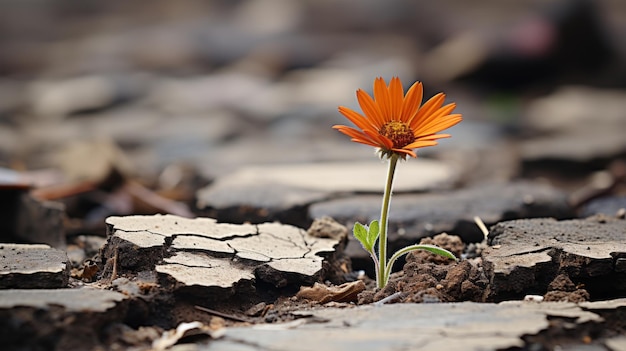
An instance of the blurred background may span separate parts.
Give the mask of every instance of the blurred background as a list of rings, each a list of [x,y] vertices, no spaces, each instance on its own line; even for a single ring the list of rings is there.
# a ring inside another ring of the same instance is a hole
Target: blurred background
[[[92,1],[1,0],[0,5],[0,182],[7,184],[35,184],[42,199],[60,199],[97,188],[111,191],[123,179],[135,181],[143,195],[160,212],[188,213],[158,201],[164,198],[193,204],[195,190],[244,166],[339,161],[372,160],[372,148],[352,143],[330,126],[349,123],[336,111],[339,104],[357,109],[355,90],[361,87],[370,93],[374,77],[400,77],[407,89],[415,80],[423,80],[428,98],[442,90],[465,118],[438,147],[419,150],[420,157],[438,159],[458,166],[464,176],[458,185],[523,178],[541,179],[573,193],[591,185],[623,195],[624,191],[614,187],[624,179],[626,152],[626,2],[619,0],[592,0],[472,1],[350,0]],[[112,213],[152,212],[135,208],[108,192],[107,201],[118,207]]]

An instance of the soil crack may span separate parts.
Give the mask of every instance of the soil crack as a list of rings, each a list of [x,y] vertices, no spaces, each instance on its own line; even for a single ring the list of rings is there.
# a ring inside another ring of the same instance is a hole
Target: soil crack
[[[504,257],[508,257],[521,256],[529,254],[545,252],[548,251],[548,255],[551,255],[555,249],[556,248],[550,247],[543,247],[538,249],[534,250],[521,251],[513,253],[509,255],[503,256]]]
[[[199,238],[212,240],[224,242],[240,238],[244,239],[246,238],[253,237],[259,235],[258,231],[257,233],[244,234],[242,235],[236,234],[229,236],[220,237],[216,237],[199,234],[192,233],[188,233],[174,234],[170,236],[173,240],[178,237],[195,237]]]

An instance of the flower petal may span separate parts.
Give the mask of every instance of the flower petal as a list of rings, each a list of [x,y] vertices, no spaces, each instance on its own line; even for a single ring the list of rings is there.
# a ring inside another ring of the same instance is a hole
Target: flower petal
[[[401,113],[400,120],[406,123],[412,118],[413,118],[418,111],[420,105],[422,100],[423,94],[423,87],[421,82],[415,82],[409,89],[404,99]]]
[[[459,123],[462,119],[462,114],[453,114],[438,119],[431,122],[427,125],[422,127],[419,131],[422,135],[427,135],[436,133],[442,131],[451,127]]]
[[[431,135],[421,136],[419,137],[415,140],[426,141],[452,137],[451,136],[450,134],[429,134]]]
[[[425,147],[437,145],[437,143],[436,141],[424,140],[418,140],[406,146],[405,147],[405,148],[410,149],[420,148]]]
[[[377,140],[370,137],[365,133],[361,131],[347,126],[340,125],[336,125],[332,128],[336,129],[344,134],[354,138],[369,140],[373,143]]]
[[[355,138],[352,138],[351,141],[360,143],[371,146],[376,147],[380,147],[379,145],[371,142],[372,141]]]
[[[351,137],[351,141],[356,142],[357,142],[375,147],[382,147],[382,146],[378,141],[374,140],[371,138],[366,134],[358,134],[362,132],[360,132],[348,127],[346,128],[348,129],[337,129],[342,133]]]
[[[359,104],[365,115],[369,119],[371,124],[378,130],[382,127],[384,119],[379,107],[374,101],[371,96],[364,91],[360,89],[357,92],[357,97]]]
[[[389,91],[391,106],[391,114],[387,117],[392,120],[401,120],[401,115],[404,97],[403,87],[399,78],[397,77],[393,77],[390,82],[389,87]]]
[[[383,78],[376,78],[374,85],[374,98],[380,109],[383,117],[383,121],[386,122],[390,121],[391,109],[391,100],[389,95],[389,91]]]
[[[364,131],[368,136],[374,140],[378,141],[379,144],[381,148],[390,149],[393,147],[393,142],[389,139],[379,134],[369,130],[364,130]]]
[[[411,129],[416,132],[418,131],[418,127],[421,123],[426,118],[440,107],[445,99],[445,94],[439,93],[430,99],[421,107],[416,115],[408,122]]]
[[[421,121],[417,124],[414,130],[417,133],[424,134],[419,132],[419,131],[432,123],[432,122],[449,115],[455,109],[456,105],[455,103],[451,103],[440,108],[429,116],[426,117]]]
[[[343,106],[340,106],[338,109],[341,114],[343,115],[358,127],[361,129],[369,128],[373,127],[372,126],[371,122],[360,114],[353,110]]]
[[[404,149],[393,148],[392,151],[398,153],[402,153],[410,156],[416,158],[417,156],[415,152],[411,150],[406,149],[402,148]]]

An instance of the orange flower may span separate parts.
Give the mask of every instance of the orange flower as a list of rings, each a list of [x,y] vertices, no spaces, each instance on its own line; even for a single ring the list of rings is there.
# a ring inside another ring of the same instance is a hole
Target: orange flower
[[[450,114],[457,105],[453,103],[442,106],[446,95],[442,93],[437,94],[420,107],[422,100],[423,90],[421,81],[414,83],[409,89],[405,95],[399,78],[393,77],[388,87],[383,78],[377,78],[374,83],[374,99],[362,89],[357,90],[357,98],[364,115],[343,106],[339,106],[339,112],[357,126],[360,130],[342,125],[336,125],[332,127],[351,137],[352,141],[380,148],[381,156],[389,157],[393,154],[397,154],[404,159],[408,156],[417,157],[413,149],[437,145],[437,139],[450,137],[450,134],[435,134],[441,131],[453,126],[462,120],[461,114]]]

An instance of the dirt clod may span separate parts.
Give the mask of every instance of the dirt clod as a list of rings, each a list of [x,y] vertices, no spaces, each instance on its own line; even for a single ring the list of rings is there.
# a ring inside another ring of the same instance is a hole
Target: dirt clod
[[[364,304],[374,302],[401,291],[400,297],[394,302],[421,302],[484,301],[488,282],[482,268],[482,262],[479,258],[456,262],[426,251],[413,251],[407,255],[407,261],[402,271],[392,274],[388,285],[380,291],[365,291],[359,295],[359,304]],[[460,257],[465,247],[459,237],[443,234],[431,238],[422,239],[421,244],[432,244],[445,248]]]
[[[560,302],[584,302],[589,300],[590,296],[586,290],[582,289],[578,289],[572,292],[558,291],[550,291],[544,295],[544,301],[549,302],[549,301]]]
[[[548,292],[544,296],[544,301],[578,302],[588,301],[590,298],[589,292],[584,289],[580,289],[575,285],[567,274],[561,273],[555,277],[555,278],[548,286]]]

